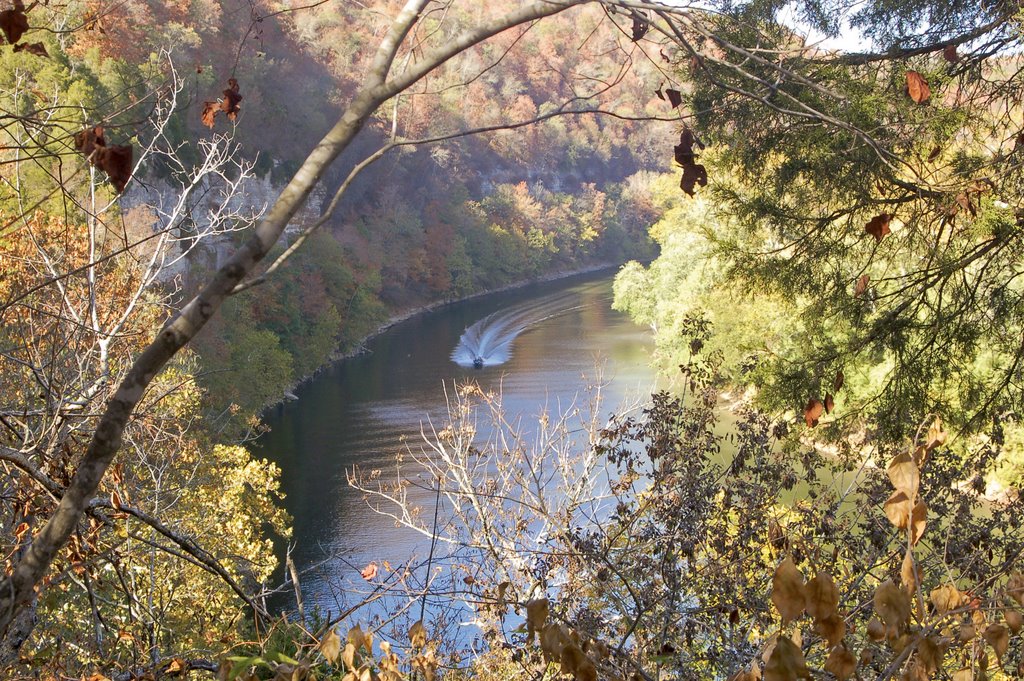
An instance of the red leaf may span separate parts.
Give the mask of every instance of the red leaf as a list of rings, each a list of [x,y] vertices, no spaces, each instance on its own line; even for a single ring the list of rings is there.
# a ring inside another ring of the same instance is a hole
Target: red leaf
[[[0,13],[0,30],[2,30],[8,42],[12,44],[17,43],[29,27],[28,20],[21,2],[16,2],[14,9],[6,10]]]
[[[868,287],[869,281],[869,275],[865,274],[858,278],[855,285],[854,294],[855,298],[860,296],[865,293]]]
[[[24,51],[37,56],[48,58],[49,56],[42,42],[38,42],[34,43],[20,43],[14,46],[13,51],[18,52]]]
[[[882,213],[871,219],[865,226],[865,231],[876,238],[879,243],[885,236],[891,232],[889,224],[893,216],[886,213]]]
[[[823,412],[824,407],[821,401],[812,397],[806,405],[804,413],[805,421],[806,425],[812,428],[816,426]]]
[[[923,104],[929,100],[931,93],[927,82],[917,71],[906,71],[907,90],[909,95],[914,102],[918,104]]]
[[[956,45],[947,45],[943,50],[943,57],[950,63],[957,63],[960,58],[958,54]]]
[[[370,581],[376,578],[378,571],[378,567],[376,562],[371,562],[362,570],[360,574],[365,580]]]
[[[664,90],[672,107],[675,108],[681,105],[682,101],[681,95],[680,91],[671,88]]]
[[[833,411],[834,407],[834,398],[832,394],[827,394],[824,401],[824,407],[825,413],[829,414]]]

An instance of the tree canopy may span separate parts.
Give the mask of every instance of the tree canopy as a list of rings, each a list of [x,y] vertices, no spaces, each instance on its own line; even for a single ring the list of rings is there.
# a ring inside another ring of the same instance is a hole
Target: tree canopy
[[[84,616],[93,631],[69,628],[68,645],[146,673],[181,673],[186,665],[161,651],[237,641],[235,597],[260,627],[270,619],[253,591],[274,567],[260,521],[286,535],[272,467],[192,426],[200,403],[188,348],[207,325],[232,332],[207,341],[205,355],[253,365],[272,393],[317,366],[343,336],[371,326],[409,289],[455,296],[554,267],[646,252],[635,222],[662,214],[653,234],[664,250],[652,266],[629,265],[617,284],[621,305],[662,333],[661,348],[683,372],[683,399],[660,394],[642,418],[589,424],[586,441],[566,440],[558,470],[567,491],[553,508],[528,475],[529,449],[478,448],[467,435],[468,406],[431,445],[442,458],[422,461],[443,494],[477,503],[460,509],[454,541],[478,559],[480,583],[464,581],[492,632],[504,633],[510,607],[523,613],[527,658],[503,660],[542,676],[553,662],[580,681],[606,677],[851,678],[859,669],[880,678],[982,678],[1020,662],[1009,640],[1021,627],[1019,496],[985,500],[986,481],[1019,443],[1024,304],[1018,276],[1023,227],[1020,3],[657,3],[640,0],[563,0],[486,4],[423,0],[357,6],[199,3],[14,3],[0,14],[3,98],[2,342],[3,577],[0,581],[0,663],[14,661],[42,615],[54,629]],[[439,664],[420,620],[412,627],[406,661],[354,626],[344,646],[331,621],[286,653],[268,648],[218,665],[225,676],[304,678],[314,662],[340,679],[434,677]],[[238,151],[237,139],[264,140],[276,156],[268,169],[284,186],[261,216],[238,213],[232,200],[258,163]],[[728,464],[714,460],[720,369],[733,384],[755,386],[758,403],[737,424],[738,451]],[[479,152],[508,175],[479,173],[471,182],[423,181],[429,190],[412,197],[374,187],[373,167],[424,178]],[[145,177],[169,180],[177,197],[154,224],[120,207],[118,197]],[[262,82],[277,61],[288,66],[309,59],[322,87],[332,68],[345,73],[318,105],[290,72],[277,89]],[[677,164],[678,190],[636,172],[658,150]],[[801,35],[809,27],[833,37],[855,29],[865,40],[859,52],[829,49]],[[190,267],[188,282],[175,271],[209,237],[233,244],[230,252]],[[798,436],[824,424],[840,440],[832,457]],[[550,529],[540,550],[518,544],[535,522]],[[351,224],[342,238],[317,232],[341,210]],[[303,205],[326,179],[320,213],[299,221]],[[226,535],[219,552],[200,545],[212,522]],[[542,178],[572,176],[572,193],[542,187]],[[295,59],[287,53],[322,32],[330,37]],[[638,120],[676,124],[651,136]],[[258,411],[270,393],[252,395],[244,410]],[[218,609],[189,620],[184,608]],[[528,58],[506,58],[523,40]],[[409,508],[405,523],[426,530]]]

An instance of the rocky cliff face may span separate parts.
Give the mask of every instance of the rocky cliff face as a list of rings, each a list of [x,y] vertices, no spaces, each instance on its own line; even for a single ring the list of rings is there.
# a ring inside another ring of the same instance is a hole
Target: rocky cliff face
[[[192,258],[201,257],[206,264],[219,267],[231,252],[233,238],[237,232],[258,219],[276,199],[283,187],[272,182],[270,172],[264,176],[246,175],[233,181],[218,175],[206,175],[192,187],[164,179],[132,183],[121,199],[123,212],[142,212],[153,233],[170,228],[173,240],[167,260],[178,260],[177,264],[166,269],[164,276],[168,278],[184,274]],[[286,229],[286,240],[292,238],[320,217],[325,195],[323,187],[317,187]],[[189,258],[178,258],[190,249]]]

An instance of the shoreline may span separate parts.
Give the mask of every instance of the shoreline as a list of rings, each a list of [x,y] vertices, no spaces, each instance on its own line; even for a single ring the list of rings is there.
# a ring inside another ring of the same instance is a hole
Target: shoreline
[[[260,412],[261,416],[269,410],[300,399],[294,391],[306,383],[316,378],[321,372],[338,362],[366,353],[365,344],[397,325],[420,315],[436,311],[450,305],[472,300],[484,296],[513,290],[534,284],[549,282],[608,269],[621,267],[623,263],[607,262],[571,270],[552,272],[541,277],[512,283],[501,287],[480,291],[463,297],[431,302],[392,314],[384,323],[358,341],[356,349],[346,352],[333,352],[323,364],[310,374],[301,378],[287,388],[278,400],[265,406]]]

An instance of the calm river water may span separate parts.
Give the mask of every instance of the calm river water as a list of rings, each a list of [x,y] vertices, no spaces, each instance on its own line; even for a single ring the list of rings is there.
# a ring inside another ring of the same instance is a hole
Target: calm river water
[[[420,424],[429,420],[439,427],[444,423],[446,385],[474,379],[485,389],[502,389],[505,407],[524,418],[567,405],[602,371],[606,411],[651,393],[656,373],[650,368],[651,334],[611,308],[613,272],[606,271],[491,295],[451,305],[403,322],[368,343],[368,353],[340,362],[297,390],[299,400],[273,410],[265,419],[272,430],[258,441],[258,453],[280,464],[287,509],[294,518],[293,558],[304,575],[301,581],[306,605],[337,613],[345,606],[339,594],[345,582],[359,578],[358,569],[372,561],[400,564],[425,551],[423,538],[396,527],[393,520],[371,511],[360,493],[348,487],[345,472],[353,468],[390,470],[396,455],[419,440]],[[472,342],[485,338],[483,369],[472,368],[474,349],[459,344],[464,330],[478,322]],[[277,607],[294,608],[294,599],[282,597]]]

